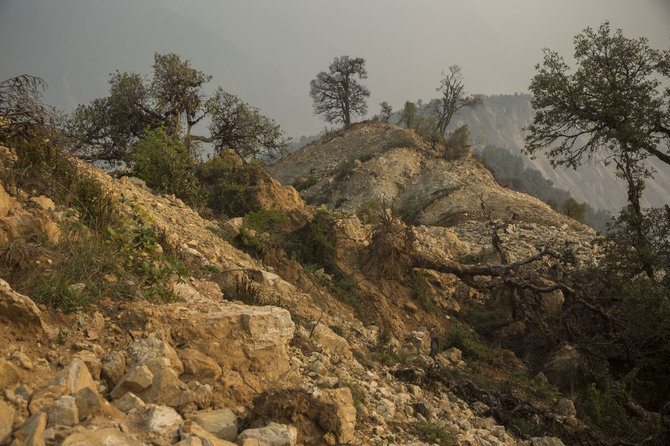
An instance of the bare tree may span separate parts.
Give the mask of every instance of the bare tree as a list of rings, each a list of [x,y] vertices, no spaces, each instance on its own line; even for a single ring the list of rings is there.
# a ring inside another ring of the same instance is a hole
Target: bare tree
[[[365,68],[365,60],[361,58],[352,58],[348,56],[336,57],[329,68],[329,72],[320,72],[315,79],[310,82],[310,95],[313,100],[314,113],[322,115],[327,122],[334,123],[342,122],[346,128],[351,124],[351,116],[355,114],[364,115],[367,111],[366,101],[370,94],[369,90],[355,79],[367,79],[367,72]]]
[[[442,97],[433,104],[435,114],[437,121],[437,129],[440,135],[444,136],[445,132],[455,113],[459,110],[465,107],[475,107],[482,104],[481,98],[474,96],[467,96],[464,92],[463,78],[460,66],[456,65],[449,66],[449,73],[442,73],[443,76],[441,80],[440,85],[436,90],[442,93]]]
[[[49,121],[52,112],[40,100],[41,96],[48,84],[41,78],[27,74],[23,74],[0,82],[0,141],[15,137],[26,137],[34,127],[43,125]]]

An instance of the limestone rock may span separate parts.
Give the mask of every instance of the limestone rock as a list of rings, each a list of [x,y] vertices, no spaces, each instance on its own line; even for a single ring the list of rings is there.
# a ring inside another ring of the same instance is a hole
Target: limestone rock
[[[19,426],[16,432],[14,432],[14,437],[18,439],[23,439],[24,444],[27,446],[45,446],[44,438],[47,422],[47,413],[41,412],[32,416]]]
[[[221,225],[221,229],[225,236],[231,240],[235,238],[240,232],[241,228],[244,224],[244,217],[237,217],[235,218],[231,218]]]
[[[0,444],[3,444],[4,439],[11,433],[13,426],[15,414],[15,409],[0,398]]]
[[[91,375],[94,380],[99,380],[100,378],[102,364],[98,358],[92,351],[86,350],[82,350],[74,355],[74,358],[77,358],[84,362]]]
[[[128,348],[129,356],[134,365],[146,365],[155,374],[154,366],[159,369],[163,367],[162,359],[167,359],[169,367],[176,371],[179,376],[183,371],[183,366],[175,350],[170,345],[165,342],[152,337],[148,337],[136,341]]]
[[[244,431],[239,435],[238,440],[243,441],[247,439],[257,439],[262,444],[269,446],[293,446],[297,444],[297,429],[292,426],[280,424],[272,422],[265,427],[253,429],[248,429]]]
[[[74,396],[64,395],[54,402],[47,410],[48,419],[48,423],[50,426],[54,426],[58,425],[71,427],[75,425],[79,422],[79,413]]]
[[[91,430],[81,429],[69,435],[63,442],[61,446],[143,446],[140,442],[133,437],[118,430],[113,428],[106,428],[93,431]]]
[[[120,380],[110,394],[111,397],[115,399],[121,397],[127,392],[131,392],[138,393],[146,389],[152,385],[154,376],[147,366],[141,365],[133,368]]]
[[[329,327],[321,323],[318,323],[312,333],[312,338],[315,343],[320,345],[327,350],[333,353],[339,354],[348,359],[352,358],[352,354],[348,342],[342,337],[333,332]]]
[[[59,374],[51,384],[51,386],[65,386],[70,394],[75,393],[83,388],[87,387],[97,392],[97,387],[91,375],[83,361],[77,358],[73,358],[66,368]]]
[[[184,422],[181,431],[181,435],[182,439],[198,438],[204,446],[237,446],[235,443],[222,439],[207,431],[194,421],[188,420]]]
[[[4,392],[4,390],[13,384],[19,381],[19,372],[17,368],[11,363],[0,357],[0,392]]]
[[[126,359],[122,352],[113,352],[103,358],[101,366],[101,377],[106,380],[109,384],[114,385],[124,376],[126,369]]]
[[[184,374],[203,382],[213,381],[219,378],[222,372],[221,367],[213,359],[194,349],[187,348],[178,352],[178,355],[184,366]]]
[[[176,411],[170,407],[164,406],[152,406],[147,414],[146,426],[149,432],[160,441],[164,441],[167,444],[171,444],[175,442],[179,439],[179,431],[183,423],[181,416]]]
[[[114,411],[109,408],[109,403],[102,398],[98,392],[88,387],[86,387],[81,389],[72,395],[75,399],[76,405],[78,409],[80,422],[90,416],[102,411],[110,415],[114,415]]]
[[[50,385],[33,395],[30,401],[29,408],[30,413],[33,415],[46,409],[62,396],[69,394],[67,387],[60,385],[61,386]]]
[[[49,198],[43,195],[40,196],[31,198],[31,201],[37,205],[42,209],[46,211],[54,211],[55,209],[55,205],[53,201]]]
[[[238,428],[237,417],[230,409],[221,409],[212,411],[202,411],[186,415],[186,418],[195,422],[205,430],[219,438],[224,440],[233,441],[237,438]]]
[[[120,398],[116,400],[112,403],[114,407],[125,413],[127,413],[135,409],[142,409],[146,407],[146,405],[141,399],[131,392],[127,392]]]
[[[6,281],[0,278],[0,321],[18,325],[35,334],[39,335],[44,333],[44,326],[39,308],[30,298],[14,291]]]

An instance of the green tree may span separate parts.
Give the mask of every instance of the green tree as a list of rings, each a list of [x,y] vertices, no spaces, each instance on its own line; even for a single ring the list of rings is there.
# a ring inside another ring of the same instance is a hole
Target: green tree
[[[320,72],[315,79],[310,82],[310,95],[313,100],[314,113],[322,115],[328,123],[341,123],[346,127],[351,125],[351,115],[365,115],[367,111],[367,99],[371,92],[364,86],[360,84],[358,80],[367,78],[367,72],[365,68],[365,60],[361,58],[352,58],[348,56],[336,57],[329,68],[329,72]]]
[[[410,101],[406,101],[403,108],[401,112],[399,124],[403,125],[410,129],[415,127],[417,121],[418,113],[418,108],[416,104]]]
[[[544,62],[536,66],[537,72],[531,83],[532,105],[537,111],[533,122],[528,128],[525,150],[532,155],[545,151],[553,165],[577,166],[599,154],[616,168],[617,172],[627,183],[629,204],[638,223],[641,217],[640,198],[644,185],[644,179],[652,173],[646,159],[652,156],[670,165],[670,153],[668,149],[670,141],[670,89],[662,89],[662,80],[670,78],[670,51],[660,51],[650,48],[646,38],[632,39],[624,37],[620,29],[612,33],[609,23],[605,22],[596,30],[587,28],[575,37],[575,54],[576,69],[572,74],[568,65],[558,53],[547,49],[544,53]]]
[[[242,101],[236,96],[226,92],[219,87],[212,98],[207,101],[206,109],[212,119],[209,128],[211,136],[206,138],[198,137],[193,138],[202,141],[214,143],[215,148],[220,155],[225,149],[232,149],[244,158],[250,157],[272,159],[277,159],[282,155],[288,143],[278,124],[273,120],[261,114],[259,110]]]
[[[212,142],[217,149],[228,148],[235,150],[243,157],[273,157],[286,146],[286,141],[278,124],[235,96],[225,92],[219,87],[213,97],[207,101],[203,91],[204,84],[211,80],[210,76],[192,68],[188,61],[183,61],[175,54],[162,55],[157,52],[154,56],[153,77],[149,83],[138,74],[116,72],[109,77],[110,93],[107,97],[95,99],[88,105],[80,105],[71,117],[68,124],[69,132],[79,143],[77,153],[82,159],[107,161],[111,164],[130,161],[131,146],[146,137],[146,130],[162,127],[172,138],[179,138],[192,155],[197,142]],[[210,135],[192,135],[193,127],[206,117],[211,118]]]
[[[570,197],[563,202],[561,209],[561,212],[565,215],[578,221],[583,223],[585,220],[587,207],[585,203],[578,203],[574,198]]]
[[[474,96],[469,96],[465,94],[462,79],[461,67],[457,65],[451,65],[448,73],[442,73],[442,78],[439,86],[436,91],[441,92],[442,96],[439,100],[431,101],[431,106],[436,119],[436,127],[439,134],[444,136],[448,126],[456,112],[465,107],[476,107],[482,104],[481,98]]]

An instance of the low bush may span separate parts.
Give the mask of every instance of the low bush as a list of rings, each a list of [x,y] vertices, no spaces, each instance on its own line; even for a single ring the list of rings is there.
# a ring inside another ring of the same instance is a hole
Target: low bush
[[[133,174],[145,181],[148,186],[158,191],[173,194],[193,207],[201,207],[207,202],[207,194],[195,175],[196,170],[195,165],[185,145],[175,138],[166,134],[166,130],[162,127],[151,130],[147,130],[146,137],[133,146],[130,157],[133,167]]]
[[[295,184],[294,187],[298,192],[305,190],[316,184],[319,180],[313,175],[309,175],[307,178],[302,181]]]

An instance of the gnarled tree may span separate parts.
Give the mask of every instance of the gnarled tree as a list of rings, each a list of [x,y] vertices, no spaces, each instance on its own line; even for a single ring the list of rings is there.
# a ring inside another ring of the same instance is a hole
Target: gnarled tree
[[[346,128],[350,125],[352,115],[364,115],[367,111],[367,105],[366,101],[370,94],[369,90],[358,82],[358,79],[367,79],[367,73],[364,58],[352,58],[348,56],[336,57],[329,68],[329,72],[320,72],[315,79],[310,82],[310,95],[314,101],[313,106],[315,114],[322,115],[327,122],[334,123],[342,123]]]
[[[442,94],[441,98],[431,103],[436,120],[436,127],[439,134],[444,136],[447,128],[456,113],[464,107],[476,107],[482,103],[481,98],[465,94],[462,79],[463,78],[460,66],[456,65],[449,66],[449,73],[442,73],[443,76],[437,89]]]
[[[0,82],[0,141],[16,137],[27,137],[31,130],[36,126],[44,125],[50,118],[51,112],[40,100],[42,93],[46,88],[46,83],[42,78],[24,74]]]

